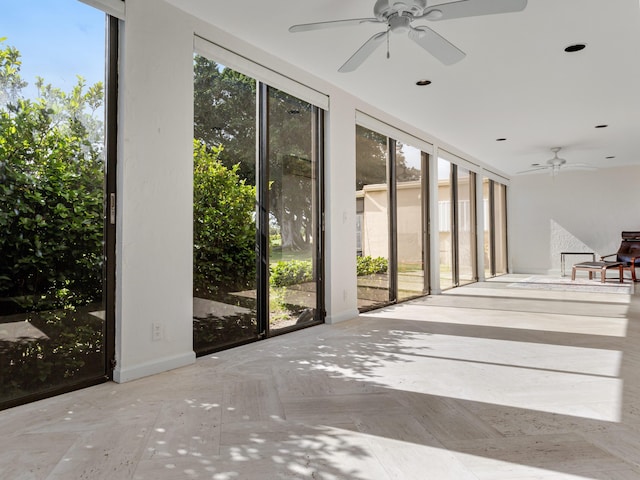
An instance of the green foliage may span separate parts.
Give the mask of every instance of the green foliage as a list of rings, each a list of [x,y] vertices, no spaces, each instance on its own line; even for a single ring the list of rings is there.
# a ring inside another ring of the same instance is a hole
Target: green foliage
[[[2,37],[0,40],[0,107],[16,100],[21,89],[28,84],[21,79],[19,74],[21,66],[20,53],[14,46],[2,46],[7,37]]]
[[[311,242],[313,226],[311,208],[313,200],[311,152],[312,133],[311,122],[311,106],[306,102],[273,88],[268,88],[269,140],[269,212],[281,235],[281,246],[288,251],[299,251],[308,248]],[[256,180],[256,80],[201,56],[195,55],[194,60],[194,137],[210,147],[225,145],[219,156],[220,162],[228,168],[238,165],[237,173],[247,184],[254,185]]]
[[[270,265],[270,283],[272,286],[281,287],[293,285],[313,281],[313,266],[311,261],[299,260],[291,260],[287,261],[280,261],[274,264]]]
[[[379,257],[363,256],[361,257],[357,257],[357,275],[360,276],[375,274],[379,274],[386,273],[388,269],[388,260],[383,257]]]
[[[104,320],[89,312],[102,311],[103,266],[104,166],[101,154],[102,123],[93,114],[103,105],[102,83],[87,87],[81,76],[70,94],[52,87],[41,79],[37,80],[38,97],[30,101],[21,97],[21,89],[27,85],[20,77],[20,52],[13,47],[0,45],[0,315],[3,322],[24,323],[28,337],[0,340],[0,401],[11,399],[27,393],[61,386],[78,379],[104,373]]]
[[[68,304],[79,305],[93,302],[100,297],[102,283],[103,221],[103,190],[104,166],[99,149],[90,141],[83,119],[85,107],[98,108],[101,101],[101,83],[84,93],[84,82],[80,79],[73,93],[69,95],[39,83],[40,98],[33,100],[18,99],[0,109],[0,240],[0,298],[13,297],[27,310],[62,307]]]
[[[194,292],[195,296],[212,297],[222,291],[228,292],[252,287],[255,281],[255,223],[254,216],[256,196],[255,188],[239,178],[237,165],[227,169],[219,159],[223,147],[208,148],[203,144],[194,140]]]
[[[231,69],[222,66],[197,54],[194,58],[194,137],[209,146],[217,146],[224,145],[224,150],[218,153],[218,160],[229,169],[238,164],[237,173],[247,184],[255,184],[256,93],[256,84],[255,80]]]

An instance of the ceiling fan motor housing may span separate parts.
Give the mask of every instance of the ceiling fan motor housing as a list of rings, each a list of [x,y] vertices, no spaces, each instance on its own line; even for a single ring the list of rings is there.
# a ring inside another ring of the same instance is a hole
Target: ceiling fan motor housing
[[[397,14],[401,16],[406,13],[409,18],[422,15],[426,7],[426,0],[406,0],[399,2],[392,0],[377,0],[377,1],[374,7],[374,15],[380,20],[386,22],[392,15]]]

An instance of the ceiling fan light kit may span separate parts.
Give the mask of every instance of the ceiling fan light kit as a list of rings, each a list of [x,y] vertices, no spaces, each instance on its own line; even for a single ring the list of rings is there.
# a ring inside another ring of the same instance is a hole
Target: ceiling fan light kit
[[[351,72],[357,69],[391,33],[406,33],[410,39],[445,65],[451,65],[465,58],[465,53],[426,25],[413,26],[412,22],[421,20],[436,21],[522,11],[527,6],[527,0],[461,0],[429,7],[427,0],[406,0],[402,1],[386,0],[377,0],[373,8],[374,18],[362,18],[328,21],[294,25],[288,29],[292,33],[310,31],[343,26],[352,26],[367,23],[376,23],[386,25],[385,31],[373,35],[339,68],[338,72]]]

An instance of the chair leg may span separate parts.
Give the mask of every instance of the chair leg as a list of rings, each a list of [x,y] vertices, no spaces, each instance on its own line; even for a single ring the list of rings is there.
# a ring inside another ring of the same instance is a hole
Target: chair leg
[[[623,265],[621,265],[617,268],[619,268],[619,283],[623,283],[624,279],[624,272]]]

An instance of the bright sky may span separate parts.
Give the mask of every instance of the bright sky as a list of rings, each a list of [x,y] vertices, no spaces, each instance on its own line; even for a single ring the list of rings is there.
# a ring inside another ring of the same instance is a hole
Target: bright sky
[[[0,38],[7,37],[3,45],[12,45],[22,53],[21,77],[32,85],[36,76],[41,76],[48,83],[67,91],[76,83],[76,75],[82,75],[89,85],[104,80],[105,50],[105,13],[75,0],[0,0]],[[35,91],[29,88],[25,96],[33,96]]]

